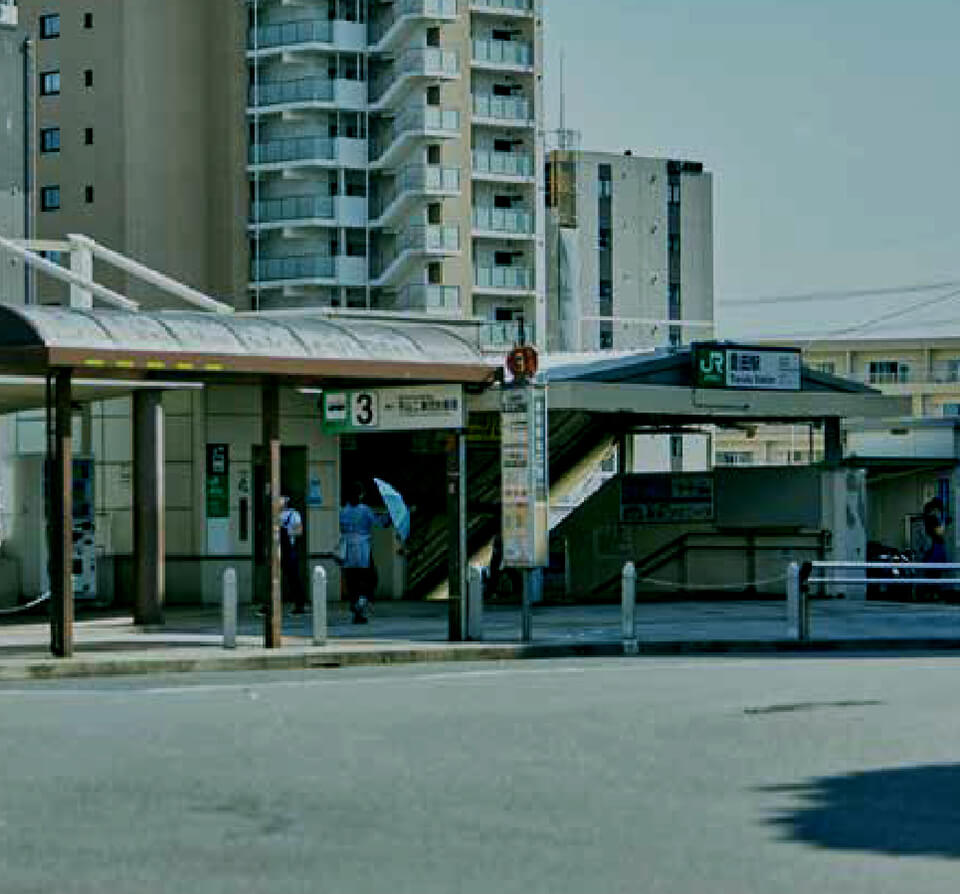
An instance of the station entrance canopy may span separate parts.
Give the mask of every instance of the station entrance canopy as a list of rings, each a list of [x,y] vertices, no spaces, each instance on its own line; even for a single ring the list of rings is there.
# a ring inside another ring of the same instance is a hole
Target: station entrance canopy
[[[73,635],[72,548],[72,416],[75,403],[133,393],[134,520],[135,619],[139,623],[155,623],[161,610],[164,588],[163,422],[159,396],[164,389],[207,383],[249,383],[261,387],[261,444],[264,460],[265,518],[269,520],[269,583],[265,637],[268,648],[281,645],[279,516],[280,510],[280,387],[343,387],[351,384],[458,384],[482,388],[496,379],[500,365],[492,365],[462,331],[424,321],[364,320],[331,314],[221,314],[175,311],[145,313],[116,310],[0,305],[0,412],[48,406],[48,448],[52,462],[50,485],[51,649],[58,657],[71,655]]]

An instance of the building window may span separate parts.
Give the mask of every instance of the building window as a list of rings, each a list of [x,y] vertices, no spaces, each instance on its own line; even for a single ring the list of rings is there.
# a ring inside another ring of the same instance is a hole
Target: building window
[[[608,250],[611,248],[612,238],[612,232],[610,228],[600,227],[598,234],[598,245],[600,250]]]
[[[48,186],[41,188],[41,211],[52,211],[57,210],[61,207],[60,198],[60,186]]]
[[[613,329],[612,321],[601,321],[599,325],[599,350],[610,350],[614,348]]]
[[[598,197],[601,199],[608,199],[612,197],[612,166],[609,164],[600,164],[598,167]]]
[[[679,204],[680,202],[681,188],[679,183],[670,183],[668,190],[668,202],[672,204]]]
[[[61,18],[59,14],[40,15],[39,22],[39,31],[41,39],[50,39],[60,37],[61,29]]]
[[[754,460],[752,452],[748,451],[717,451],[715,464],[719,466],[739,466],[752,465]]]
[[[941,405],[941,415],[947,417],[960,417],[960,403],[950,402],[952,403],[945,403]]]
[[[52,153],[60,151],[61,143],[61,132],[59,127],[41,128],[40,135],[40,151],[43,153]]]
[[[810,364],[813,370],[830,375],[836,375],[836,363],[832,361],[820,361]]]
[[[93,73],[92,69],[86,69],[84,72],[84,83],[85,87],[93,87]]]
[[[94,200],[94,187],[91,185],[87,185],[85,188],[85,203],[92,204]]]
[[[668,304],[668,318],[671,320],[677,320],[681,319],[681,308],[680,285],[669,285]]]
[[[86,127],[84,134],[84,139],[85,145],[92,145],[94,142],[94,132],[92,127]]]
[[[60,95],[60,73],[58,69],[55,71],[42,72],[40,75],[40,94],[44,96],[56,95]]]
[[[910,368],[908,364],[897,361],[875,361],[868,364],[868,383],[873,384],[892,384],[905,383],[910,380]]]
[[[88,30],[93,28],[93,13],[88,12],[84,14],[83,25],[84,29]]]

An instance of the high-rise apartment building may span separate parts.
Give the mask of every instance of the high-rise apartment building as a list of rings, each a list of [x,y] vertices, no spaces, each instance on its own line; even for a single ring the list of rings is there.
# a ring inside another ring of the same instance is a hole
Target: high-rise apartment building
[[[540,0],[247,0],[23,0],[23,22],[37,38],[38,146],[38,235],[52,238],[79,231],[244,308],[316,306],[487,318],[485,337],[491,348],[512,341],[522,318],[528,338],[545,329],[544,216],[539,196],[543,170]]]
[[[548,350],[557,351],[630,350],[676,346],[713,335],[713,242],[712,175],[700,163],[567,149],[550,152],[547,176],[547,214]]]
[[[16,238],[24,236],[26,223],[25,182],[28,176],[28,158],[25,140],[25,123],[29,113],[24,88],[29,68],[30,48],[23,33],[17,29],[19,9],[11,2],[0,0],[0,101],[0,233]],[[23,263],[0,253],[0,293],[5,301],[15,303],[22,301],[24,290]]]

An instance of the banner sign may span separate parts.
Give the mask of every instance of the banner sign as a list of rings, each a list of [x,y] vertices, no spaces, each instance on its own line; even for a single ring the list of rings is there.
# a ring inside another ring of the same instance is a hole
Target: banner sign
[[[229,446],[225,444],[207,444],[206,449],[206,518],[229,518]]]
[[[382,432],[436,429],[460,429],[466,426],[466,412],[462,385],[425,385],[396,388],[324,392],[322,397],[323,429],[327,434],[353,434],[361,432]]]
[[[696,343],[692,346],[693,368],[693,386],[699,388],[801,391],[801,350],[791,348],[753,347],[708,343]]]

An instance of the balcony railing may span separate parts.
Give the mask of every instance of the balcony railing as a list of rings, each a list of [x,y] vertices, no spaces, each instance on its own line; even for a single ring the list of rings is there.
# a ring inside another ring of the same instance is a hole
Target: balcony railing
[[[398,233],[393,247],[376,254],[374,266],[376,278],[382,276],[398,258],[406,252],[445,253],[454,253],[460,251],[460,235],[458,226],[430,225],[407,226]]]
[[[333,43],[333,24],[327,20],[311,20],[276,23],[248,30],[248,48],[253,49],[262,49],[311,43]]]
[[[472,150],[473,171],[480,174],[533,177],[534,164],[532,155],[486,150]]]
[[[264,223],[312,219],[331,220],[335,219],[335,202],[332,196],[297,196],[271,199],[266,199],[254,204],[253,209],[255,222]]]
[[[532,268],[520,267],[492,266],[494,267],[475,267],[474,272],[474,283],[476,287],[483,289],[497,289],[517,291],[532,291],[534,287],[534,274]]]
[[[396,60],[391,68],[376,75],[370,80],[370,97],[372,102],[377,102],[402,75],[413,75],[431,77],[457,77],[460,72],[459,54],[455,51],[451,51],[434,48],[408,49]]]
[[[287,162],[316,160],[331,161],[337,157],[337,147],[336,140],[325,137],[301,137],[267,141],[250,147],[249,152],[249,160],[251,164],[274,164]]]
[[[535,343],[535,328],[533,324],[520,320],[513,320],[509,321],[492,321],[483,323],[480,327],[479,338],[480,348],[486,350],[512,347],[520,343],[531,344]]]
[[[533,46],[527,42],[513,41],[475,39],[473,43],[473,62],[478,63],[487,63],[501,65],[528,67],[533,66]]]
[[[534,227],[533,215],[527,211],[479,207],[474,207],[473,212],[473,228],[477,230],[519,235],[528,235],[533,233]]]
[[[532,117],[532,106],[529,100],[521,97],[505,97],[489,95],[473,95],[473,113],[476,118],[487,118],[508,121],[530,121]]]
[[[411,284],[404,287],[398,292],[394,306],[396,310],[434,312],[458,311],[460,307],[460,289],[456,286],[429,284]]]
[[[456,194],[460,192],[460,168],[420,165],[403,168],[395,179],[393,185],[371,204],[371,217],[376,220],[403,192],[439,193]]]
[[[299,79],[270,81],[251,86],[249,92],[249,102],[251,106],[266,106],[302,102],[333,102],[335,93],[334,80],[327,78],[312,77]]]
[[[336,274],[336,259],[332,256],[303,256],[299,257],[273,258],[262,258],[251,263],[251,279],[259,282],[279,280],[320,279],[334,279]]]
[[[534,10],[533,0],[470,0],[471,7],[479,7],[496,11],[507,11],[532,13]]]
[[[371,143],[371,158],[375,160],[381,157],[393,144],[396,140],[406,133],[436,132],[454,137],[460,133],[460,110],[436,106],[418,106],[407,109],[398,116],[389,130]]]
[[[372,21],[370,28],[370,43],[377,44],[398,20],[406,16],[415,16],[421,18],[455,18],[457,14],[457,0],[397,0],[383,17]]]

